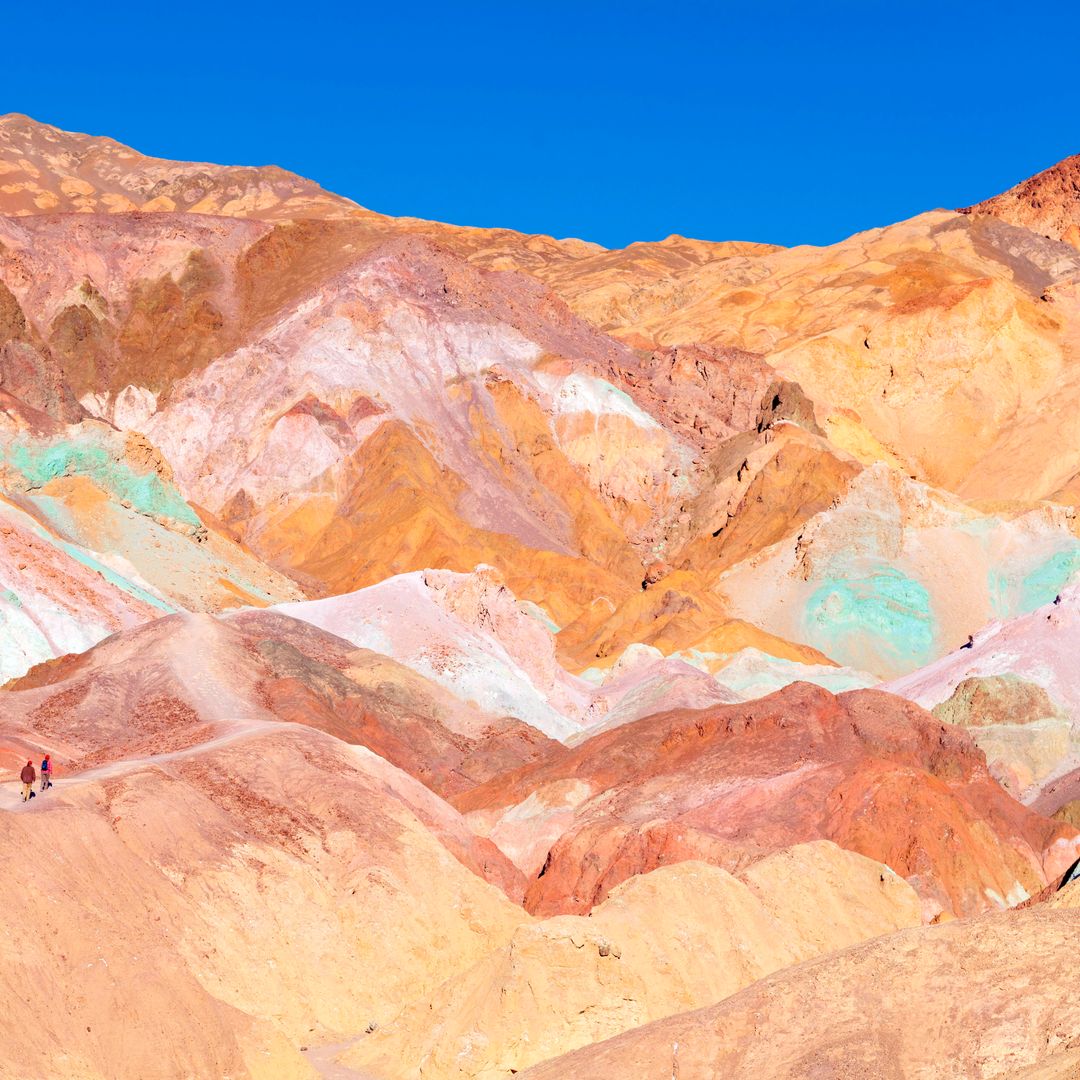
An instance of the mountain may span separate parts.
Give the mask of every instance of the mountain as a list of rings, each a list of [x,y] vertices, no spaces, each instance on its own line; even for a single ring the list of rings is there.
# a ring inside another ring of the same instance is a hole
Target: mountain
[[[1047,169],[1022,181],[1007,191],[961,210],[965,214],[990,216],[1080,248],[1080,155],[1072,155]]]
[[[68,132],[15,113],[0,117],[0,174],[3,178],[0,212],[7,216],[73,213],[185,212],[233,217],[267,219],[342,217],[365,212],[354,203],[322,190],[317,184],[275,166],[251,167],[183,163],[148,157],[109,138]]]
[[[11,114],[0,120],[0,818],[6,899],[0,981],[11,1007],[0,1027],[0,1076],[502,1078],[518,1075],[919,1075],[1051,1076],[1074,1068],[1063,971],[1080,838],[1080,700],[1072,662],[1080,604],[1079,253],[1070,243],[1069,161],[1030,182],[1041,218],[1011,214],[1012,192],[965,212],[935,210],[818,249],[669,237],[609,251],[589,242],[379,215],[280,169],[171,162]],[[49,753],[55,784],[24,803],[19,773]]]
[[[720,621],[749,621],[773,637],[745,634],[742,644],[792,658],[788,643],[807,644],[836,661],[891,676],[928,658],[922,648],[888,640],[877,653],[819,634],[811,593],[765,627],[717,577],[780,543],[793,543],[814,516],[828,513],[867,465],[899,466],[937,488],[1016,514],[1037,496],[1066,498],[1080,461],[1070,458],[1071,276],[1080,271],[1076,254],[1006,225],[959,215],[932,214],[824,249],[712,244],[679,238],[609,253],[578,243],[369,215],[273,220],[214,216],[198,213],[35,215],[5,219],[0,278],[9,293],[8,391],[66,423],[87,413],[144,435],[170,464],[184,497],[310,596],[354,590],[395,574],[437,566],[467,573],[479,562],[495,565],[516,594],[540,605],[565,633],[559,652],[582,669],[655,637],[640,621],[665,624],[665,653],[695,647]],[[992,613],[1017,614],[1032,601],[1013,590],[999,610],[995,591],[959,610],[916,575],[916,589],[930,594],[930,650],[939,655]],[[586,300],[598,284],[614,278],[644,292],[629,321]],[[639,586],[669,570],[691,573],[679,581],[684,611],[663,614]],[[845,566],[842,586],[892,605],[892,577]],[[1072,526],[1057,520],[1045,545],[1067,574]],[[978,378],[960,378],[956,341],[980,357]],[[49,147],[52,130],[12,121],[29,145]],[[132,176],[147,177],[159,166],[132,159]],[[1057,433],[1052,448],[1031,435],[1032,426]],[[840,290],[824,284],[840,272],[850,282]],[[1036,574],[1009,565],[993,574]],[[838,630],[851,640],[864,622]]]
[[[156,758],[108,753],[99,765],[67,778],[25,810],[5,789],[0,819],[4,851],[32,853],[50,872],[31,888],[15,859],[5,860],[6,932],[0,951],[0,980],[10,999],[0,1051],[0,1070],[14,1075],[311,1077],[301,1049],[392,1019],[395,1001],[411,1000],[506,942],[521,917],[520,908],[476,873],[475,841],[441,800],[380,757],[310,728],[248,720]],[[144,715],[159,739],[182,733],[187,713],[160,709]],[[56,1039],[41,1039],[45,1023]]]
[[[81,651],[112,632],[177,610],[218,611],[244,604],[260,606],[302,596],[295,583],[273,571],[181,496],[167,462],[140,434],[118,432],[111,425],[90,420],[67,426],[8,397],[0,400],[0,540],[8,557],[0,566],[0,610],[5,614],[0,623],[0,679],[20,675],[31,665],[69,651]]]
[[[742,350],[763,356],[776,375],[798,383],[812,404],[811,415],[834,443],[865,463],[884,461],[924,481],[968,498],[1020,500],[1051,495],[1077,473],[1073,371],[1076,342],[1078,253],[1074,247],[991,217],[934,211],[885,228],[871,230],[826,248],[809,247],[730,254],[676,268],[658,282],[637,273],[634,259],[619,268],[619,286],[632,292],[636,303],[619,316],[594,308],[585,261],[560,259],[537,271],[577,312],[628,344],[646,349],[698,346]]]

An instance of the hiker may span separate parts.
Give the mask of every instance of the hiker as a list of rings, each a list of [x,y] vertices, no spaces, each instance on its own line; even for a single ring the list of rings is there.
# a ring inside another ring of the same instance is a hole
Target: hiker
[[[972,649],[974,644],[974,640],[972,635],[969,635],[967,640],[961,647],[961,649]]]
[[[49,754],[46,754],[41,764],[40,771],[40,776],[41,780],[40,789],[43,792],[52,786],[52,775],[53,769],[51,763],[51,758]]]
[[[33,786],[36,779],[36,772],[31,760],[29,759],[19,775],[23,785],[23,802],[28,801],[33,795]]]

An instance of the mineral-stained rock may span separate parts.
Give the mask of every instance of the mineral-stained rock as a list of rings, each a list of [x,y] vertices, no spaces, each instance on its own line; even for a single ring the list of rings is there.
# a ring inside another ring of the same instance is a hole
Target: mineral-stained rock
[[[973,634],[971,648],[961,648],[920,670],[885,685],[886,689],[921,703],[952,722],[982,723],[982,729],[971,732],[994,760],[1001,776],[1013,792],[1049,815],[1080,795],[1080,786],[1075,771],[1080,762],[1080,672],[1075,661],[1080,634],[1080,590],[1072,584],[1032,613],[992,623]]]
[[[661,276],[641,260],[637,247],[583,257],[553,248],[541,259],[533,251],[518,260],[500,244],[485,256],[482,237],[472,239],[474,262],[494,257],[541,277],[582,316],[638,348],[710,345],[761,354],[779,378],[795,382],[812,402],[816,422],[833,442],[866,462],[886,461],[927,482],[970,497],[1025,500],[1050,495],[1080,471],[1073,340],[1080,307],[1074,282],[1080,255],[1059,237],[1073,239],[1078,202],[1071,183],[1078,165],[1074,157],[1030,182],[1057,193],[1043,203],[1054,225],[1000,211],[1002,218],[934,211],[821,248],[713,248],[706,257],[667,263]],[[618,281],[597,292],[597,269],[618,267]]]
[[[110,634],[160,616],[160,601],[103,577],[86,559],[76,558],[29,514],[6,498],[0,497],[0,679],[5,680],[24,674],[30,666],[69,652],[81,652]]]
[[[933,707],[932,714],[942,721],[966,727],[984,727],[994,725],[1023,725],[1042,720],[1068,718],[1065,710],[1053,702],[1044,687],[1011,674],[1006,675],[970,677],[959,683],[950,698]]]
[[[482,566],[472,575],[433,570],[402,575],[349,595],[280,606],[277,610],[345,638],[360,647],[384,652],[445,687],[464,700],[473,701],[489,715],[514,716],[553,737],[563,738],[577,731],[592,698],[591,687],[569,675],[557,662],[552,632],[521,610],[495,570]]]
[[[365,1076],[365,1080],[500,1080],[530,1068],[558,1077],[1059,1076],[1080,1069],[1070,967],[1072,884],[1057,892],[1080,853],[1080,694],[1075,574],[1080,566],[1080,266],[1074,158],[966,215],[938,210],[822,248],[707,242],[676,236],[611,252],[586,242],[380,216],[280,169],[170,162],[14,115],[0,118],[0,681],[0,930],[0,1075],[108,1078]],[[48,752],[57,782],[24,804],[16,776]],[[859,688],[884,677],[912,700]],[[1004,918],[986,912],[1019,903],[1033,909]]]
[[[666,655],[686,650],[732,654],[744,648],[756,648],[773,656],[802,663],[830,663],[824,653],[765,632],[747,620],[730,618],[730,609],[721,599],[712,594],[699,576],[687,571],[676,571],[645,589],[632,594],[619,606],[602,597],[571,622],[560,630],[556,643],[569,667],[602,669],[615,663],[631,644],[648,644]]]
[[[252,548],[328,591],[341,592],[371,584],[393,573],[440,566],[465,572],[483,561],[499,567],[519,594],[544,605],[562,625],[601,589],[621,598],[643,577],[637,536],[678,503],[692,468],[694,449],[611,384],[557,360],[566,355],[598,364],[626,352],[547,299],[534,284],[477,271],[428,241],[400,237],[367,250],[272,318],[255,339],[172,387],[170,402],[147,421],[146,431],[165,452],[189,498],[226,517]]]
[[[274,612],[246,610],[223,618],[201,615],[172,615],[114,636],[90,651],[34,667],[28,674],[9,683],[3,698],[9,733],[32,745],[51,749],[65,770],[84,771],[120,757],[153,756],[209,742],[238,722],[287,722],[316,728],[346,742],[369,748],[440,794],[458,793],[544,754],[551,742],[535,729],[504,715],[487,713],[390,658],[355,646],[307,623]]]
[[[1054,773],[1069,754],[1071,723],[1067,713],[1051,701],[1044,688],[1011,675],[968,678],[960,683],[949,699],[934,707],[933,714],[941,720],[967,728],[986,755],[992,771],[1006,788],[1020,797]]]
[[[0,621],[0,680],[23,674],[31,664],[89,647],[111,632],[175,610],[218,611],[245,603],[258,606],[302,595],[294,582],[266,566],[225,532],[210,516],[201,514],[178,492],[167,463],[146,439],[134,433],[122,434],[95,420],[73,425],[47,424],[21,407],[0,415],[0,541],[12,558],[0,563],[0,607],[7,613]]]
[[[1080,543],[1071,531],[1071,511],[1047,504],[1016,516],[980,513],[879,463],[858,474],[837,502],[808,519],[797,534],[743,559],[716,577],[711,588],[730,615],[747,619],[780,638],[809,643],[838,663],[893,679],[924,667],[961,644],[992,619],[1024,614],[1052,601],[1080,565]]]
[[[1072,155],[1043,171],[1022,181],[1012,188],[977,204],[961,209],[961,213],[973,215],[989,215],[1009,223],[1080,247],[1080,155]]]
[[[1039,816],[1012,800],[988,773],[983,755],[962,730],[945,725],[903,700],[875,691],[856,691],[836,697],[815,686],[798,684],[756,702],[663,714],[620,727],[479,787],[454,801],[533,879],[525,898],[528,909],[539,914],[588,911],[620,882],[658,866],[695,858],[733,869],[773,849],[820,837],[882,862],[912,882],[924,901],[926,917],[977,912],[1013,903],[1040,889],[1075,857],[1080,841],[1072,829]]]

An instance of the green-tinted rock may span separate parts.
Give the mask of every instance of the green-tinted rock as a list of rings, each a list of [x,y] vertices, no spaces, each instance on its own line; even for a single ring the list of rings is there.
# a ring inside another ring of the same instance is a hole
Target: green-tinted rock
[[[185,525],[199,528],[201,521],[173,484],[163,480],[154,470],[136,471],[124,458],[122,446],[109,446],[107,440],[89,434],[70,439],[48,440],[17,440],[0,448],[0,465],[16,471],[31,489],[39,488],[62,476],[84,475],[115,498],[131,506],[136,512],[157,518],[171,519]]]
[[[931,709],[933,715],[942,721],[964,727],[983,727],[1002,724],[1020,725],[1046,719],[1067,719],[1067,713],[1053,702],[1043,687],[1012,674],[994,676],[969,677],[958,685],[950,698]]]

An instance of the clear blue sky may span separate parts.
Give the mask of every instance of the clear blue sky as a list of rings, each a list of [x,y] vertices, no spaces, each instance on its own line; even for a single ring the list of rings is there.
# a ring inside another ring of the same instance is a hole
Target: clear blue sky
[[[1075,67],[1080,5],[1001,6],[985,3],[692,3],[434,3],[397,1],[374,6],[328,2],[235,10],[231,4],[9,5],[5,12],[0,111],[20,111],[66,128],[111,135],[145,152],[172,158],[251,164],[278,163],[378,211],[588,238],[612,246],[679,233],[707,238],[823,243],[936,206],[958,206],[988,196],[1080,149],[1080,86]]]

